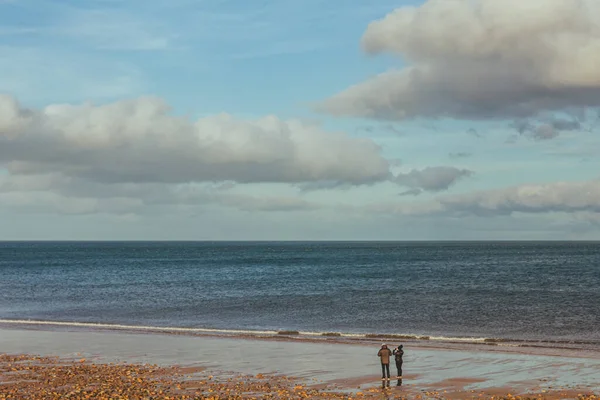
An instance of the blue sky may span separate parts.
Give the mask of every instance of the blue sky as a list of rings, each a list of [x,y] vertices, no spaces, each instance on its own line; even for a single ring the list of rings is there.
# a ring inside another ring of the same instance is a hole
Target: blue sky
[[[0,220],[0,239],[346,240],[539,239],[600,239],[599,125],[600,75],[596,68],[600,46],[600,11],[593,1],[533,0],[525,6],[517,1],[479,0],[379,1],[372,5],[356,0],[169,1],[109,0],[72,1],[0,0]]]

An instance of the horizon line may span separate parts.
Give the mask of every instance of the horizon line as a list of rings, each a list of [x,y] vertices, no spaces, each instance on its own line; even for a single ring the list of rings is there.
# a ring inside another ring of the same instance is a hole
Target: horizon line
[[[314,239],[289,239],[291,240],[281,239],[215,239],[117,239],[113,240],[101,239],[0,239],[0,243],[30,242],[49,243],[118,243],[122,242],[143,243],[367,243],[371,242],[378,243],[465,243],[469,242],[474,243],[489,243],[493,242],[502,243],[547,243],[551,242],[558,243],[574,242],[581,243],[600,243],[600,239],[347,239],[330,239],[326,240]]]

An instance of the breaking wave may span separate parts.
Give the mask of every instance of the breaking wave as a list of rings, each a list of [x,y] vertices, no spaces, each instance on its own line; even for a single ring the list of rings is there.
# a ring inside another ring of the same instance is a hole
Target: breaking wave
[[[558,347],[572,345],[600,347],[600,341],[592,340],[535,340],[508,338],[433,336],[412,334],[370,333],[322,332],[295,330],[264,330],[228,329],[187,327],[132,325],[120,324],[85,322],[59,321],[12,319],[0,319],[0,327],[25,327],[29,326],[40,328],[63,328],[151,333],[180,334],[194,336],[206,335],[236,337],[252,337],[261,338],[286,337],[300,339],[306,339],[335,340],[353,342],[379,342],[386,341],[429,342],[475,344],[494,346],[523,347]]]

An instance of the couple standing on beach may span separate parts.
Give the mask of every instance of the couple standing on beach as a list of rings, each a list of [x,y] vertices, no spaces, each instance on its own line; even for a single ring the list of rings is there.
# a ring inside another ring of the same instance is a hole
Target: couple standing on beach
[[[398,384],[399,385],[401,384],[402,374],[402,368],[404,351],[403,350],[403,345],[400,345],[392,351],[388,348],[386,344],[383,344],[380,349],[377,355],[380,357],[382,369],[382,381],[390,381],[390,370],[389,365],[391,356],[393,355],[396,363]]]

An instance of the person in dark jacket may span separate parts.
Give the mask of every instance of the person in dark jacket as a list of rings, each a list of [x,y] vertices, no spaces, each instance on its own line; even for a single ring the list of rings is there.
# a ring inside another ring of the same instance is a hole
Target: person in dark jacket
[[[399,345],[396,349],[394,349],[393,353],[395,360],[397,371],[397,378],[398,380],[402,379],[402,368],[404,351],[403,350],[403,345]]]
[[[381,361],[382,373],[382,381],[386,381],[385,380],[389,381],[390,379],[390,371],[389,366],[390,358],[392,354],[392,351],[388,348],[386,344],[383,344],[377,354]]]

